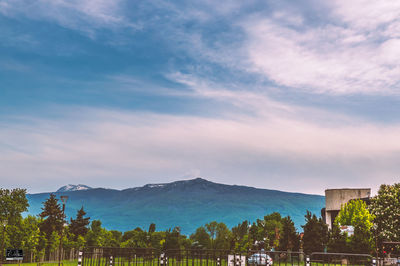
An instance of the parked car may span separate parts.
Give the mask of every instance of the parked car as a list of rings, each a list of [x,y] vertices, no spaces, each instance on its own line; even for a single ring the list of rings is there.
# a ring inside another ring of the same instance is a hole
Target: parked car
[[[271,266],[273,263],[273,262],[272,258],[268,255],[264,253],[256,253],[249,256],[248,260],[248,264],[253,265],[267,265]]]

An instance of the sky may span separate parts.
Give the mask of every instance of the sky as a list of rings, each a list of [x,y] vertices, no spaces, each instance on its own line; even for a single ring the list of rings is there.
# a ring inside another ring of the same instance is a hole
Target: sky
[[[380,184],[399,182],[400,150],[400,0],[336,0],[328,1],[306,0],[249,0],[203,1],[159,0],[134,1],[130,0],[0,0],[0,185],[5,188],[24,187],[31,193],[54,191],[67,183],[119,189],[200,177],[216,182],[323,195],[326,188],[367,187],[376,192]]]

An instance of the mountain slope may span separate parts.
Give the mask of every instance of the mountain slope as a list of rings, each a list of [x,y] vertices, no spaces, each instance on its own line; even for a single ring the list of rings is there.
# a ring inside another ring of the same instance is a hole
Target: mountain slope
[[[150,223],[155,223],[158,231],[176,226],[180,226],[184,234],[193,233],[197,227],[214,220],[226,223],[230,228],[245,220],[253,221],[275,211],[280,212],[283,216],[290,215],[299,229],[304,222],[304,216],[307,209],[318,215],[324,206],[324,196],[293,193],[242,186],[218,184],[199,178],[192,180],[175,182],[164,184],[151,184],[141,187],[122,190],[116,190],[99,188],[86,190],[59,192],[54,193],[59,197],[61,194],[70,196],[66,205],[66,215],[73,218],[78,210],[82,205],[92,219],[100,219],[106,228],[124,231],[140,227],[147,229]],[[30,206],[29,213],[34,214],[40,213],[42,205],[50,193],[28,194]]]

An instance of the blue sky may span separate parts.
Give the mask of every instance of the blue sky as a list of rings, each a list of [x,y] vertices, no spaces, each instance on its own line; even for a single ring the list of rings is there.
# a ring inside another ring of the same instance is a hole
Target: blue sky
[[[380,183],[397,183],[400,166],[400,3],[396,0],[368,1],[364,0],[305,1],[205,1],[47,0],[0,0],[0,177],[3,187],[25,187],[30,192],[52,191],[68,183],[81,183],[97,187],[124,188],[201,176],[212,181],[299,192],[322,194],[325,188],[370,187],[376,191]]]

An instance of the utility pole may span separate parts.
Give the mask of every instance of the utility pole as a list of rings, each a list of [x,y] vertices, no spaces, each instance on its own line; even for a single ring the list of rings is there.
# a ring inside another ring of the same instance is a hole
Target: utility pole
[[[64,221],[65,215],[64,213],[65,209],[65,205],[68,199],[68,196],[62,196],[60,197],[63,204],[62,207],[62,217],[63,221],[60,240],[59,247],[59,261],[58,266],[61,266],[62,250],[62,244],[64,229],[64,225],[65,219]]]

